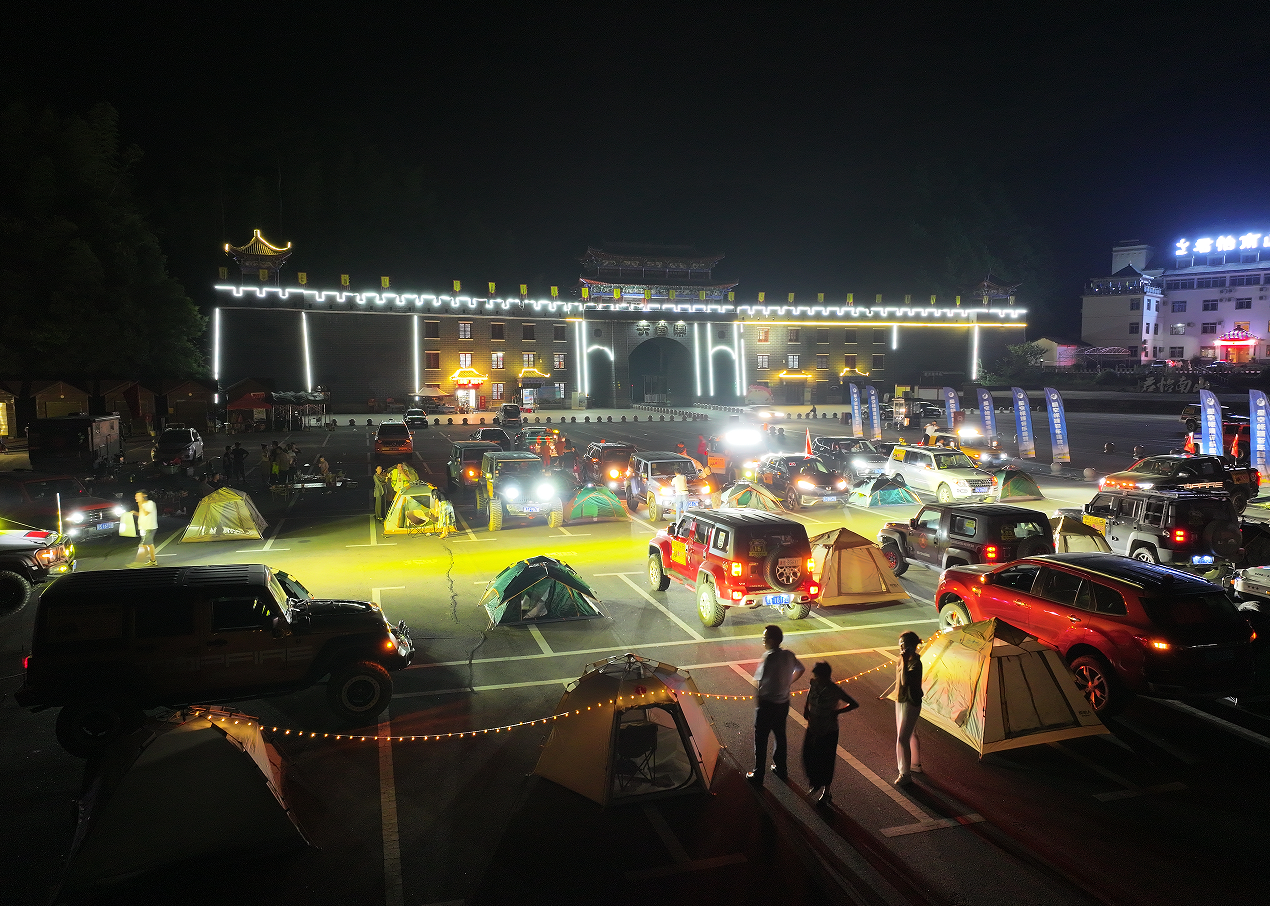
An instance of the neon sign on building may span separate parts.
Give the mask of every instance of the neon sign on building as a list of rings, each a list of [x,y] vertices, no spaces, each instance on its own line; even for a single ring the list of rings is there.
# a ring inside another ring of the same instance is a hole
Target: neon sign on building
[[[1241,236],[1227,235],[1195,239],[1194,242],[1184,238],[1177,241],[1175,257],[1187,257],[1193,255],[1219,253],[1238,250],[1254,250],[1262,248],[1270,248],[1270,233],[1254,233],[1250,232]]]

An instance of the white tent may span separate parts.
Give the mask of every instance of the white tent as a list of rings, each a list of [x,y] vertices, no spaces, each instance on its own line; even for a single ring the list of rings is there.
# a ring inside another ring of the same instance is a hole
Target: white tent
[[[921,717],[967,744],[982,754],[1108,732],[1078,689],[1075,678],[1056,650],[1044,645],[1016,627],[995,618],[963,626],[935,637],[922,653],[923,672]],[[887,696],[895,700],[893,685]]]
[[[589,665],[583,676],[566,692],[555,712],[568,715],[557,720],[533,772],[602,805],[645,798],[709,790],[721,746],[701,705],[694,681],[686,671],[629,653]]]
[[[880,549],[867,539],[845,528],[839,528],[816,536],[810,539],[815,575],[822,587],[818,607],[908,600],[910,596],[891,571]]]

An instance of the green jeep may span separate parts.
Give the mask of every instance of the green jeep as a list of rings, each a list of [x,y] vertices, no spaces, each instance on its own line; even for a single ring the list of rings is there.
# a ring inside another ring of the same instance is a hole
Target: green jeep
[[[534,453],[490,451],[482,456],[480,482],[477,488],[477,502],[478,512],[488,511],[490,531],[500,531],[507,516],[531,519],[546,516],[548,527],[560,527],[564,520],[563,503],[556,480],[544,470],[542,459]]]

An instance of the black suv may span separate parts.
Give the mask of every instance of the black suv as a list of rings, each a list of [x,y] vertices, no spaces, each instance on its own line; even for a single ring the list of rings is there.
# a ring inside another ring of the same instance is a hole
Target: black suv
[[[20,611],[29,602],[34,587],[56,576],[73,571],[75,567],[74,544],[66,537],[53,532],[40,530],[20,531],[0,531],[0,618]]]
[[[755,470],[754,482],[767,488],[792,511],[817,504],[845,502],[848,486],[847,480],[837,472],[830,469],[820,457],[799,453],[773,453],[761,457]]]
[[[496,427],[486,427],[478,430],[469,435],[469,440],[476,441],[484,441],[495,444],[504,451],[511,451],[516,447],[513,439],[504,429]]]
[[[1113,552],[1149,563],[1162,563],[1198,572],[1209,572],[1238,556],[1242,538],[1239,520],[1229,494],[1219,490],[1133,490],[1104,488],[1083,508],[1082,521],[1102,531]]]
[[[389,672],[409,666],[415,649],[404,621],[393,626],[377,604],[359,601],[316,599],[294,578],[260,563],[75,573],[55,580],[40,596],[23,685],[15,696],[20,705],[36,710],[60,706],[56,727],[59,742],[73,755],[84,757],[100,753],[114,738],[140,725],[143,709],[258,698],[307,688],[325,678],[328,705],[344,719],[359,725],[374,721],[390,702],[394,688]]]
[[[488,528],[492,532],[501,530],[507,516],[531,519],[546,516],[548,527],[557,528],[563,524],[563,503],[558,479],[544,469],[542,460],[538,455],[528,452],[486,452],[482,458],[481,473],[477,490],[477,509],[482,512],[488,509],[489,519]]]
[[[845,476],[854,479],[881,474],[890,454],[891,445],[885,445],[861,438],[841,436],[821,436],[812,439],[812,451]]]
[[[627,467],[636,450],[632,444],[611,442],[596,442],[588,445],[584,454],[582,464],[585,481],[600,487],[605,487],[622,497],[625,493]]]
[[[907,522],[887,522],[879,532],[878,543],[893,573],[899,577],[912,562],[939,571],[954,566],[1007,563],[1024,557],[1055,553],[1055,546],[1052,528],[1045,514],[1022,507],[1000,504],[967,504],[963,505],[928,505]]]
[[[498,444],[487,441],[458,441],[453,444],[446,466],[448,487],[452,494],[475,489],[480,483],[481,460],[486,452],[500,452],[502,448]]]

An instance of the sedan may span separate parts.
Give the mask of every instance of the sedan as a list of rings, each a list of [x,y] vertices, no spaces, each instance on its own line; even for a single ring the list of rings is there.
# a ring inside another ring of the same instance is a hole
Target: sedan
[[[812,450],[844,475],[852,479],[881,474],[889,456],[889,451],[870,441],[853,437],[817,437],[812,440]]]
[[[805,454],[770,454],[759,459],[754,481],[767,487],[791,510],[822,503],[844,503],[849,483],[838,472],[830,470],[819,457]]]

